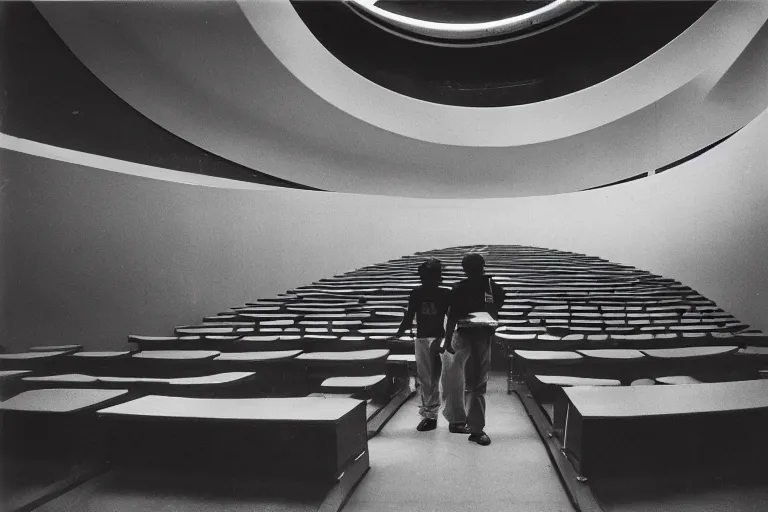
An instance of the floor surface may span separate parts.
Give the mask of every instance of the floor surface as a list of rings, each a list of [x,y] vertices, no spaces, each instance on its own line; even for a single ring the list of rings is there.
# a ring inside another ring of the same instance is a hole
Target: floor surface
[[[487,397],[487,434],[492,438],[492,445],[484,447],[468,442],[466,435],[448,433],[446,421],[441,417],[436,431],[422,433],[414,430],[420,419],[418,412],[419,397],[415,396],[408,400],[377,436],[369,441],[371,468],[344,508],[344,512],[432,512],[467,512],[475,510],[486,512],[573,512],[572,507],[540,439],[519,400],[513,395],[507,395],[505,375],[492,374]]]

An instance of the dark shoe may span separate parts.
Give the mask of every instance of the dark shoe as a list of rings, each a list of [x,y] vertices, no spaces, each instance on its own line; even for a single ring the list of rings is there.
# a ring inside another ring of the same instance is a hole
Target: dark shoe
[[[483,432],[478,433],[474,433],[470,434],[469,438],[468,438],[470,442],[474,442],[482,446],[486,446],[491,444],[490,438]]]
[[[437,426],[437,419],[431,419],[425,418],[416,426],[417,430],[421,432],[434,430]]]
[[[451,433],[466,434],[470,434],[470,432],[466,426],[466,424],[460,423],[451,423],[453,424],[449,424],[449,430]]]

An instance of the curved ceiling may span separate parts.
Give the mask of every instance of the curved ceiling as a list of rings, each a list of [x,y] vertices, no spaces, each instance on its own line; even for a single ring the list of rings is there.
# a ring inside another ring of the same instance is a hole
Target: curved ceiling
[[[6,2],[0,6],[0,29],[4,51],[0,52],[3,100],[0,104],[1,133],[30,141],[39,141],[49,146],[151,166],[162,180],[167,175],[186,176],[185,182],[195,182],[200,176],[225,178],[230,183],[260,183],[278,187],[307,188],[235,163],[196,146],[167,131],[138,112],[110,90],[79,61],[31,2]]]
[[[573,16],[592,7],[584,2],[569,0],[543,0],[523,2],[508,2],[493,0],[480,2],[456,0],[449,2],[428,2],[422,1],[404,2],[388,0],[350,0],[346,5],[372,23],[394,34],[428,44],[457,46],[468,45],[474,46],[496,44],[514,37],[522,37],[542,30],[569,15]]]
[[[308,186],[344,192],[429,197],[501,197],[560,193],[598,186],[665,165],[698,150],[743,126],[765,108],[768,100],[761,85],[766,82],[765,65],[731,66],[752,45],[764,58],[768,32],[760,29],[768,18],[768,6],[761,2],[718,2],[678,37],[639,63],[602,82],[570,94],[530,104],[490,108],[477,108],[442,105],[408,97],[371,82],[342,63],[320,43],[287,0],[272,2],[100,2],[36,4],[47,20],[82,62],[114,92],[155,123],[201,148],[253,169]],[[742,88],[746,95],[710,94],[724,83]]]
[[[580,9],[577,17],[569,13],[568,19],[524,39],[481,47],[461,48],[430,45],[416,39],[402,37],[363,19],[347,7],[350,3],[292,1],[293,7],[314,37],[341,63],[366,79],[391,91],[427,102],[469,107],[497,107],[539,102],[573,93],[599,83],[629,69],[671,42],[707,11],[715,2],[671,2],[660,9],[656,3],[642,2],[590,4],[588,12]],[[430,8],[428,14],[464,18],[474,8],[482,14],[490,6],[503,10],[497,16],[507,15],[511,9],[531,9],[543,2],[451,1],[445,2],[384,2],[402,11]]]

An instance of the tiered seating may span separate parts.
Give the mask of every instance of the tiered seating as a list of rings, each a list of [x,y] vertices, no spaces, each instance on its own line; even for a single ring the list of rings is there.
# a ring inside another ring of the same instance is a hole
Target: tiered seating
[[[221,508],[272,508],[270,493],[283,488],[281,501],[287,497],[335,511],[369,466],[365,439],[376,434],[412,391],[402,365],[387,363],[392,351],[412,358],[412,337],[392,340],[404,312],[409,290],[419,283],[414,274],[420,260],[409,259],[376,266],[372,277],[367,269],[313,284],[270,299],[260,300],[203,319],[200,324],[180,325],[162,336],[130,335],[131,349],[94,352],[75,346],[38,347],[23,354],[4,354],[0,367],[6,371],[5,379],[16,386],[11,394],[27,389],[27,393],[47,393],[63,388],[72,393],[107,393],[116,388],[129,391],[125,407],[102,411],[98,425],[108,441],[100,459],[113,461],[113,470],[43,506],[46,510],[85,509],[121,510],[125,500],[149,500],[145,508],[200,509],[201,502],[196,493],[203,488],[222,499]],[[227,473],[227,496],[221,497],[215,489],[220,471]],[[178,481],[197,483],[177,489]],[[210,507],[211,493],[203,501]],[[175,496],[170,503],[161,496]],[[253,485],[255,476],[262,485]]]
[[[3,455],[0,459],[0,497],[2,510],[29,510],[36,505],[97,473],[104,467],[104,458],[98,456],[102,449],[100,432],[96,425],[95,411],[118,401],[128,399],[128,391],[119,389],[109,390],[46,389],[21,393],[0,403],[0,451]]]
[[[667,466],[690,466],[715,461],[719,464],[731,464],[736,460],[741,464],[757,463],[754,468],[760,472],[767,445],[762,429],[768,420],[768,381],[760,380],[704,384],[694,380],[666,377],[668,386],[642,386],[606,388],[582,387],[565,389],[567,408],[562,445],[581,473],[589,476],[620,471],[629,464],[636,470],[642,464],[652,471]]]
[[[504,348],[509,365],[509,390],[518,393],[551,451],[563,475],[583,480],[585,472],[594,475],[609,471],[636,469],[634,455],[662,459],[663,449],[681,438],[669,432],[682,432],[700,422],[705,431],[717,407],[734,407],[733,422],[743,418],[740,411],[757,407],[755,402],[742,402],[739,395],[750,386],[760,386],[761,370],[768,368],[768,337],[744,324],[695,291],[674,280],[593,257],[551,250],[513,246],[490,246],[486,252],[487,270],[508,292],[494,340]],[[708,389],[727,405],[702,402],[694,423],[681,422],[687,408],[673,406],[698,390],[705,396]],[[649,431],[657,432],[654,442],[643,443],[643,454],[626,448]],[[620,454],[624,468],[609,465],[609,453]],[[622,399],[624,404],[637,404],[637,410],[621,409],[624,413],[617,412]],[[700,458],[687,458],[688,463],[701,464]],[[576,486],[570,488],[574,497],[582,491]],[[600,414],[617,418],[608,423]],[[653,411],[663,403],[666,412]],[[577,401],[582,394],[590,400]]]
[[[98,422],[104,432],[110,465],[109,471],[44,504],[40,511],[154,510],[196,511],[211,508],[230,510],[338,510],[351,489],[362,477],[369,467],[364,403],[358,400],[322,398],[204,399],[149,395],[98,411]]]
[[[356,439],[364,427],[373,436],[410,393],[415,367],[412,336],[393,339],[407,306],[408,293],[419,284],[415,269],[428,256],[442,259],[446,288],[464,277],[460,261],[467,250],[481,251],[486,257],[487,271],[508,293],[499,316],[495,339],[510,363],[510,390],[516,390],[550,444],[564,450],[578,469],[598,468],[605,460],[592,452],[599,449],[598,419],[577,397],[582,389],[626,394],[628,401],[644,393],[675,393],[692,387],[759,380],[768,360],[768,337],[741,323],[693,290],[673,280],[585,255],[514,246],[464,246],[412,255],[318,281],[271,298],[255,300],[203,318],[200,323],[179,325],[161,336],[129,335],[131,349],[89,353],[78,346],[37,347],[23,354],[0,354],[0,364],[6,389],[105,391],[116,388],[129,390],[132,401],[102,413],[100,423],[110,439],[110,457],[118,462],[115,470],[49,504],[48,510],[68,510],[85,503],[90,510],[111,509],[115,491],[139,500],[139,489],[153,496],[144,508],[194,509],[196,501],[169,503],[169,480],[148,469],[183,457],[201,436],[217,441],[187,465],[172,468],[171,475],[182,471],[186,482],[206,482],[186,470],[197,465],[228,468],[252,476],[280,461],[287,472],[297,471],[296,461],[307,453],[285,443],[292,438],[300,448],[311,436],[327,436],[330,451],[334,433]],[[368,467],[366,448],[356,443],[343,460],[325,453],[308,458],[305,469],[324,482],[318,496],[325,496],[331,481],[348,490]],[[238,492],[215,502],[223,509],[254,504]],[[261,451],[249,453],[254,466],[232,452],[244,444]],[[346,413],[363,417],[363,425],[339,427]],[[575,423],[580,406],[585,409],[584,424]],[[237,441],[247,430],[251,444]],[[321,459],[327,455],[330,466],[322,466]]]

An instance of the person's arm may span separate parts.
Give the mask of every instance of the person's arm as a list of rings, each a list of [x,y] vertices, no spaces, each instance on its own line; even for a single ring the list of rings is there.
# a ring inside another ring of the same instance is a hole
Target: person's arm
[[[402,336],[408,328],[412,328],[413,323],[417,309],[416,304],[416,289],[410,293],[408,307],[403,319],[398,329],[396,336]]]
[[[445,336],[441,345],[440,350],[441,353],[447,350],[448,352],[453,354],[452,341],[453,337],[459,318],[456,313],[457,312],[456,303],[456,288],[452,288],[448,295],[448,309]]]
[[[452,354],[454,353],[452,346],[452,341],[453,337],[459,318],[455,313],[455,308],[451,307],[448,313],[448,317],[446,327],[446,332],[445,337],[441,346],[441,352],[447,351]]]

